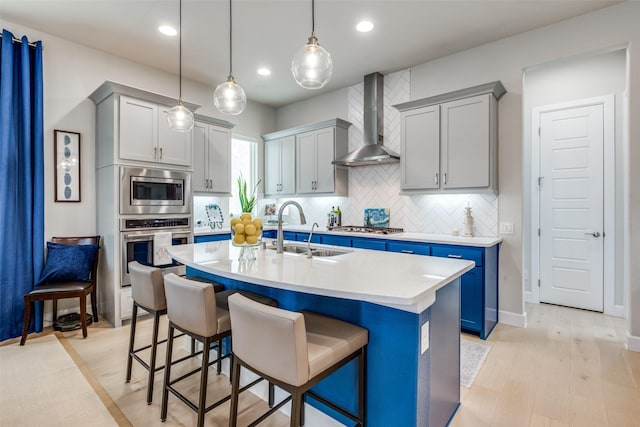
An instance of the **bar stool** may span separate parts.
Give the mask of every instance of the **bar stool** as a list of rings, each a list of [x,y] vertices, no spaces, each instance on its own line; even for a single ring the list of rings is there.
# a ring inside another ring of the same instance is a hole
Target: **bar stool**
[[[229,426],[236,427],[237,421],[239,394],[244,390],[239,388],[241,366],[246,368],[290,393],[288,397],[273,407],[249,426],[255,426],[286,403],[292,400],[290,427],[302,425],[302,409],[306,394],[353,420],[359,426],[364,426],[365,408],[365,347],[368,342],[368,331],[358,326],[333,318],[310,312],[293,312],[260,304],[240,295],[231,295],[228,300],[231,320],[233,341],[232,393]],[[316,384],[355,358],[358,358],[358,414],[353,414],[309,390]]]
[[[131,261],[128,266],[130,272],[133,304],[128,355],[127,359],[126,382],[130,382],[132,371],[132,363],[134,359],[148,371],[147,404],[152,404],[155,373],[163,369],[165,365],[156,366],[157,345],[167,342],[167,339],[158,340],[160,316],[167,313],[167,309],[162,270],[156,267],[146,266],[135,261]],[[154,317],[153,330],[151,343],[138,348],[134,348],[137,323],[138,308],[145,310]],[[175,361],[174,364],[199,354],[195,350],[195,341],[192,340],[191,354]],[[149,363],[142,359],[137,353],[148,349],[151,348]],[[215,284],[218,289],[224,289],[223,285]]]
[[[232,395],[228,395],[206,407],[206,393],[208,378],[208,367],[214,363],[218,362],[222,356],[219,350],[217,360],[209,363],[209,355],[211,344],[231,336],[231,324],[228,310],[218,307],[214,288],[209,284],[180,277],[172,273],[165,276],[165,289],[169,326],[163,392],[161,410],[161,420],[165,421],[167,417],[169,391],[198,414],[197,426],[202,426],[204,422],[204,414],[229,400]],[[203,343],[202,360],[201,366],[175,379],[171,379],[171,372],[174,334],[176,329],[181,332]],[[200,371],[199,395],[197,404],[178,391],[173,385]],[[242,390],[251,387],[264,379],[259,378],[246,386]],[[276,306],[276,301],[266,298],[267,302]],[[256,294],[246,293],[251,296],[258,297]],[[270,396],[274,385],[270,385]]]

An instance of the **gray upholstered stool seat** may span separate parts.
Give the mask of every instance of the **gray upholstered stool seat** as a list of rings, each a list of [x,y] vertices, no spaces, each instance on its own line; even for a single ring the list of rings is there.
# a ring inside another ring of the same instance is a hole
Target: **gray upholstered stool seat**
[[[358,414],[353,414],[335,405],[331,407],[360,425],[364,425],[364,404],[365,348],[368,342],[368,331],[356,325],[333,318],[310,312],[293,312],[261,304],[237,294],[228,298],[230,315],[233,328],[232,332],[233,342],[232,395],[230,419],[230,426],[236,426],[239,394],[240,367],[245,367],[292,394],[250,425],[257,424],[288,401],[292,401],[290,426],[303,425],[302,412],[305,394],[325,403],[324,399],[309,391],[313,386],[355,358],[359,360],[358,403]]]

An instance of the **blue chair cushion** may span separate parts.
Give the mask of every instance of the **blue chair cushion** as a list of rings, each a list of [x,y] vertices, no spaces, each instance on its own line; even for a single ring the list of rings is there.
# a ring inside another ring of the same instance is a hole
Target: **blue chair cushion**
[[[37,285],[48,282],[71,281],[91,281],[91,274],[93,263],[99,248],[98,244],[80,245],[68,245],[50,242],[47,242],[47,255],[46,262]]]

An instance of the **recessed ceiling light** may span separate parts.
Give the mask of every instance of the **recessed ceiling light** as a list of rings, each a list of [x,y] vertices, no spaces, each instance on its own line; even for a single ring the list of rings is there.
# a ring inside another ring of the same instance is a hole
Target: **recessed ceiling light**
[[[367,32],[371,31],[374,27],[374,24],[370,21],[361,21],[361,22],[357,24],[356,29],[360,32]]]
[[[178,32],[177,31],[176,29],[171,26],[165,25],[163,25],[157,28],[163,34],[169,36],[176,36]]]
[[[262,67],[257,70],[257,73],[263,76],[267,76],[271,75],[271,70],[267,68]]]

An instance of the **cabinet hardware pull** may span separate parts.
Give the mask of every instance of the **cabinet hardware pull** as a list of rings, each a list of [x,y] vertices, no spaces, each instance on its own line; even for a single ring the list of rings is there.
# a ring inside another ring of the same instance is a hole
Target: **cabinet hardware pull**
[[[163,149],[161,146],[159,150],[160,155],[160,159],[162,159],[163,155]]]
[[[400,251],[403,253],[410,254],[411,254],[415,253],[413,252],[415,251],[411,250],[404,249]]]
[[[447,174],[445,171],[443,179],[443,185],[446,185],[447,183]]]
[[[583,233],[586,235],[596,237],[600,237],[600,232],[596,231],[595,232],[591,232]]]
[[[157,154],[157,147],[154,147],[154,159],[156,160],[158,159]]]
[[[448,256],[449,258],[462,259],[462,256],[460,255],[448,254]]]
[[[436,172],[434,176],[434,184],[437,185],[438,185],[439,181],[438,183],[438,173]]]

